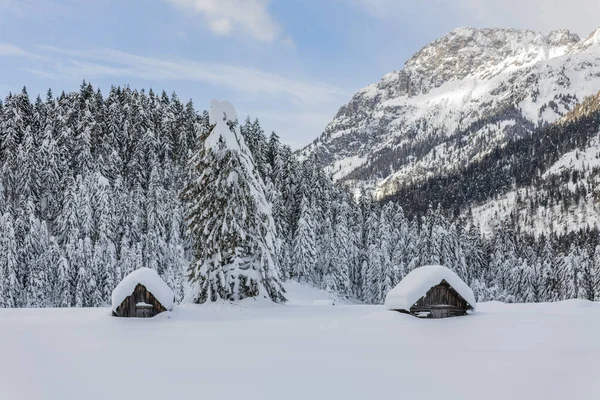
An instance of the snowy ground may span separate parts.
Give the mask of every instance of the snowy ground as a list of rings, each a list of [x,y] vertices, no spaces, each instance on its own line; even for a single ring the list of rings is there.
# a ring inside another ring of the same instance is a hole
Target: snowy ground
[[[10,400],[35,399],[55,400],[130,399],[353,399],[484,399],[560,399],[579,400],[600,399],[600,304],[581,301],[532,305],[479,304],[477,313],[470,316],[440,320],[420,320],[375,306],[353,305],[320,306],[327,297],[316,290],[299,286],[290,295],[293,305],[279,306],[245,302],[240,305],[180,306],[151,320],[110,318],[110,309],[0,310],[0,398]]]

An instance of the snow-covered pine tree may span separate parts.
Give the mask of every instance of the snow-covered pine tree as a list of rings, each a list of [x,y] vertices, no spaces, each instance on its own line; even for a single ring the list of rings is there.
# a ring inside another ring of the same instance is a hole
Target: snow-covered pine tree
[[[352,250],[348,273],[349,275],[349,296],[359,299],[362,298],[362,290],[361,286],[362,278],[362,267],[361,263],[363,258],[362,239],[363,230],[362,215],[359,205],[353,201],[349,194],[348,197],[348,201],[343,202],[349,206],[349,211],[347,215],[348,228],[349,232],[349,245]]]
[[[580,273],[580,277],[578,298],[593,301],[595,296],[595,278],[593,268],[593,259],[589,255],[587,248],[584,247],[581,251],[580,264],[579,268],[581,272]]]
[[[383,288],[384,274],[384,265],[389,265],[387,254],[388,247],[386,243],[390,237],[382,241],[380,225],[382,212],[380,207],[374,207],[371,211],[365,223],[365,243],[363,269],[362,273],[363,281],[363,300],[369,303],[377,304],[381,302]]]
[[[581,256],[578,246],[577,248],[573,244],[564,258],[565,272],[565,277],[564,284],[566,299],[571,299],[578,298],[579,294],[579,289],[581,278]]]
[[[240,126],[240,131],[249,150],[254,162],[256,170],[257,170],[266,185],[270,177],[267,171],[267,158],[268,146],[264,132],[257,118],[252,123],[249,117],[247,117],[244,123],[244,125]]]
[[[52,299],[47,295],[51,292],[50,282],[51,250],[49,236],[45,223],[39,221],[34,215],[29,215],[29,224],[28,233],[22,249],[22,255],[21,259],[27,271],[25,286],[25,303],[27,307],[47,307]]]
[[[83,266],[78,269],[77,275],[75,293],[75,307],[83,307],[87,306],[90,302],[90,291],[88,287],[89,281],[89,274]]]
[[[543,300],[543,278],[541,261],[532,250],[528,252],[528,258],[526,268],[524,271],[524,292],[522,296],[522,299],[527,302],[539,302]]]
[[[291,277],[301,281],[308,281],[313,276],[317,259],[316,248],[316,234],[314,226],[314,222],[313,211],[307,198],[303,196],[301,202],[301,209],[293,244],[293,253],[291,273]]]
[[[5,213],[0,220],[0,254],[3,254],[0,258],[0,287],[2,295],[0,298],[0,305],[7,308],[19,307],[21,305],[22,287],[17,275],[18,252],[14,229],[14,221],[10,213]]]
[[[596,301],[600,300],[600,245],[597,245],[594,251],[593,259],[591,260],[592,264],[591,271],[592,269],[592,276],[593,278],[595,291],[594,292],[594,300]]]
[[[81,107],[80,115],[76,131],[77,133],[74,138],[74,145],[73,150],[75,153],[75,170],[79,174],[85,175],[93,171],[94,167],[94,159],[92,153],[92,139],[98,135],[99,127],[94,110],[93,90],[90,86],[82,87],[82,92],[80,97]]]
[[[290,232],[287,211],[282,194],[277,188],[274,188],[272,194],[273,216],[277,231],[276,246],[277,255],[283,278],[288,279],[291,273],[291,245],[292,241]]]
[[[396,272],[394,268],[392,256],[393,256],[394,237],[393,230],[394,205],[388,202],[381,210],[379,222],[379,231],[378,235],[380,242],[380,269],[379,286],[377,300],[378,303],[383,303],[386,295],[396,284]]]
[[[486,264],[486,242],[482,239],[480,228],[472,220],[467,222],[467,224],[463,230],[460,241],[460,245],[464,248],[466,260],[465,260],[467,268],[468,274],[466,282],[469,284],[472,280],[477,279],[484,285],[489,277],[487,268],[485,268]]]
[[[52,96],[51,90],[44,105],[45,115],[41,126],[42,132],[42,137],[37,156],[39,163],[38,167],[40,188],[40,215],[43,220],[54,220],[60,211],[60,207],[61,181],[65,178],[64,173],[65,169],[64,156],[62,152],[57,139],[56,128],[59,124],[56,107],[56,103]]]
[[[71,307],[73,295],[72,297],[70,278],[70,267],[67,260],[64,256],[60,256],[57,264],[56,281],[53,292],[54,306],[57,307]]]
[[[349,205],[343,200],[339,205],[335,217],[333,228],[333,233],[332,250],[334,255],[331,261],[333,267],[329,279],[328,285],[334,293],[344,296],[350,296],[350,277],[349,273],[353,260],[354,251],[351,235],[348,224]]]
[[[95,223],[95,227],[93,231],[93,241],[94,245],[93,252],[92,269],[95,274],[95,279],[103,303],[108,304],[110,301],[110,296],[115,286],[117,256],[115,244],[113,240],[114,234],[114,220],[113,209],[111,206],[110,199],[112,192],[107,179],[98,173],[96,176],[97,183],[92,201],[93,205],[93,216]]]
[[[339,269],[340,266],[336,259],[337,255],[336,249],[336,245],[334,242],[334,229],[330,218],[328,216],[324,222],[322,234],[321,247],[320,251],[321,255],[319,258],[322,265],[323,274],[323,281],[322,286],[324,289],[334,293],[339,293],[337,287],[339,286],[338,282],[341,272]]]
[[[219,300],[239,300],[249,297],[262,296],[276,302],[285,302],[284,291],[280,281],[280,273],[276,258],[274,242],[276,234],[270,206],[267,202],[262,181],[237,126],[237,116],[230,102],[220,102],[212,100],[210,111],[210,121],[212,128],[201,149],[191,160],[192,167],[197,171],[197,178],[189,183],[183,193],[183,198],[187,204],[187,218],[189,233],[193,241],[195,259],[189,267],[189,277],[196,287],[195,300],[200,303]]]
[[[184,296],[183,278],[185,269],[187,266],[185,255],[184,244],[180,235],[180,222],[177,218],[173,218],[171,222],[171,231],[168,244],[167,245],[167,258],[166,283],[172,288],[175,293],[176,301],[182,301]],[[175,215],[180,215],[180,212],[176,212]]]
[[[23,152],[21,145],[27,129],[31,133],[33,118],[32,107],[25,87],[20,94],[9,95],[4,104],[0,118],[0,164],[4,189],[6,198],[12,208],[17,208],[20,198],[19,185],[20,171],[18,161],[18,155]]]
[[[564,293],[565,285],[564,281],[565,277],[565,269],[564,258],[562,254],[555,254],[555,245],[552,241],[547,240],[543,248],[541,257],[542,267],[542,274],[544,282],[544,297],[545,301],[555,302],[564,299]]]

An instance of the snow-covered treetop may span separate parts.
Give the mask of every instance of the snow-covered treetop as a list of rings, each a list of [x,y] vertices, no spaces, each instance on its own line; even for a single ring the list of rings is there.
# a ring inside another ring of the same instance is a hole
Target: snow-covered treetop
[[[173,309],[174,301],[174,293],[164,281],[160,277],[157,272],[149,268],[140,268],[127,275],[117,286],[112,293],[112,310],[115,312],[124,300],[133,293],[138,284],[142,285],[169,311]]]
[[[234,151],[239,154],[239,158],[244,167],[249,174],[249,182],[251,193],[256,201],[260,211],[266,214],[271,220],[271,207],[264,194],[266,190],[263,181],[255,172],[255,166],[250,151],[247,146],[241,133],[239,125],[237,125],[238,117],[233,105],[228,100],[220,101],[213,99],[210,104],[209,115],[209,124],[214,127],[204,143],[205,147],[219,153],[219,143],[220,139],[224,142],[226,150]],[[230,124],[236,124],[233,130]],[[230,182],[235,183],[235,179],[232,178]]]
[[[440,266],[425,266],[414,269],[393,289],[386,295],[385,306],[391,310],[408,310],[433,287],[445,280],[474,310],[476,305],[475,297],[471,288],[455,273],[446,267]]]
[[[220,101],[212,99],[210,104],[209,115],[209,124],[214,125],[214,129],[206,140],[205,144],[207,148],[216,149],[220,138],[225,142],[227,148],[231,150],[240,151],[240,146],[241,134],[238,127],[235,128],[235,132],[231,130],[228,121],[237,121],[238,117],[233,105],[228,101]]]

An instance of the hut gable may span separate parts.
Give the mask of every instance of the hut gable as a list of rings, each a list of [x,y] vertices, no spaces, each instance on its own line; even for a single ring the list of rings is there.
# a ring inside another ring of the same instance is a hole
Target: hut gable
[[[410,313],[414,315],[424,315],[436,318],[463,315],[469,310],[475,310],[475,299],[472,291],[454,272],[442,266],[425,266],[416,269],[411,272],[393,289],[387,294],[385,304],[388,309]]]
[[[133,272],[123,279],[115,289],[112,294],[112,308],[114,316],[125,317],[152,317],[162,312],[172,310],[174,303],[174,293],[159,276],[155,271],[148,268],[142,268]]]

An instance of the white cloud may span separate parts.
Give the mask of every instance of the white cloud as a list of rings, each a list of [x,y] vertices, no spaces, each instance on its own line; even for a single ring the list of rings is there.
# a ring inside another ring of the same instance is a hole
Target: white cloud
[[[555,29],[569,29],[581,35],[586,36],[600,26],[600,2],[595,0],[457,0],[450,2],[446,0],[431,0],[424,2],[413,2],[393,0],[351,0],[356,4],[362,7],[373,16],[393,21],[413,10],[418,10],[421,16],[445,14],[448,22],[455,26],[470,25],[481,27],[508,27],[537,30],[546,33]]]
[[[246,67],[209,63],[203,63],[181,58],[163,58],[142,56],[111,49],[78,50],[64,49],[51,46],[39,46],[44,54],[53,53],[62,56],[60,62],[58,58],[45,69],[52,68],[49,72],[59,76],[89,79],[106,76],[137,78],[154,81],[179,81],[202,82],[244,93],[265,95],[277,98],[284,98],[298,104],[319,104],[338,103],[349,96],[347,92],[339,88],[323,83],[287,78],[280,75]]]
[[[3,56],[29,56],[30,54],[22,49],[18,47],[11,44],[4,43],[0,43],[0,57]]]
[[[600,26],[600,2],[589,0],[503,0],[459,0],[459,6],[467,12],[472,12],[478,20],[490,26],[505,26],[538,30],[546,33],[555,29],[566,28],[587,37],[591,32]]]
[[[190,10],[202,15],[211,31],[217,35],[230,35],[234,33],[248,34],[255,39],[266,42],[273,42],[278,36],[281,31],[280,26],[275,22],[268,9],[269,0],[166,0],[183,9]]]

